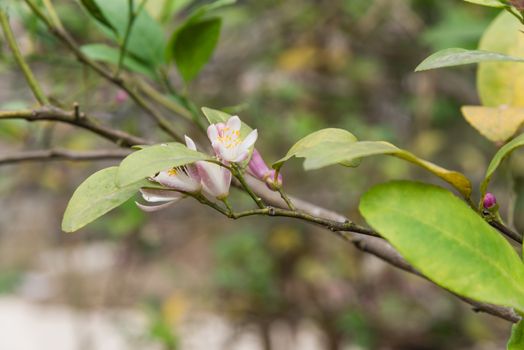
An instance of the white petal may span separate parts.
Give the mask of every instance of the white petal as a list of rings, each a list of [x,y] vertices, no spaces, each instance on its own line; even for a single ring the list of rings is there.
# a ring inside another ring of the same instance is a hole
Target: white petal
[[[255,144],[256,141],[258,137],[258,132],[256,128],[255,130],[251,131],[248,135],[243,141],[242,144],[242,148],[244,149],[248,149]]]
[[[240,130],[241,126],[241,121],[239,117],[237,116],[232,116],[227,122],[226,126],[232,131],[236,130]]]
[[[155,189],[140,189],[142,196],[146,201],[154,203],[155,202],[163,202],[177,200],[183,197],[182,193],[167,190]]]
[[[192,178],[185,173],[181,170],[179,170],[176,175],[172,175],[167,172],[160,172],[156,177],[152,178],[161,185],[181,191],[188,192],[196,192],[200,190],[200,184],[197,180]]]
[[[188,149],[196,151],[197,149],[195,144],[193,140],[189,137],[185,135],[184,134],[186,145]]]
[[[213,124],[208,127],[207,132],[208,137],[212,144],[214,144],[218,141],[219,133],[216,126]]]
[[[175,200],[163,204],[157,205],[144,205],[140,203],[136,202],[135,202],[138,207],[142,210],[146,212],[152,212],[160,210],[165,208],[168,207],[174,203],[178,201],[179,200]]]

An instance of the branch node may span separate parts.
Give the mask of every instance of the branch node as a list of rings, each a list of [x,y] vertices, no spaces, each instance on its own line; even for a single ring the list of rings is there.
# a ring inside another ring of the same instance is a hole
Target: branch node
[[[275,208],[271,207],[268,207],[268,215],[270,216],[274,216],[276,215],[276,211]]]

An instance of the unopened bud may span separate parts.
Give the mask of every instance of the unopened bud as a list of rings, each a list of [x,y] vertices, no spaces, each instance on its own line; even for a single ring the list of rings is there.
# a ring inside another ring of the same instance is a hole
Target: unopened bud
[[[268,188],[274,191],[278,190],[282,185],[282,177],[280,173],[275,179],[276,172],[274,169],[270,169],[265,162],[260,154],[257,149],[254,149],[250,161],[248,165],[248,169],[251,174],[257,178],[265,182]]]
[[[498,204],[495,196],[491,193],[488,192],[484,197],[483,202],[483,207],[486,209],[491,209]]]

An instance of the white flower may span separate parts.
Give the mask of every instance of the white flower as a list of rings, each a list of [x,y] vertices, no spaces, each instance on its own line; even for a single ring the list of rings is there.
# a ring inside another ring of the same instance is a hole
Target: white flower
[[[228,196],[232,175],[230,171],[226,168],[216,164],[205,161],[199,161],[195,163],[200,179],[204,194],[208,197],[220,199],[224,199]],[[196,150],[196,146],[192,139],[186,136],[185,135],[186,144],[189,149]]]
[[[250,149],[256,142],[258,134],[256,129],[249,133],[244,140],[241,139],[240,134],[241,122],[238,116],[233,116],[225,124],[221,123],[210,125],[207,130],[207,133],[216,154],[222,161],[237,163],[246,160],[249,156]]]

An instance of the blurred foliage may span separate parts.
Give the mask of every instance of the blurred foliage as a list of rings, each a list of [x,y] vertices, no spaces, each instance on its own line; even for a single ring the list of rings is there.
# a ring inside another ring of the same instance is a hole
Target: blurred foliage
[[[478,184],[495,149],[461,118],[459,106],[478,103],[473,67],[415,74],[413,70],[430,52],[447,47],[476,48],[482,32],[499,11],[456,1],[422,0],[246,0],[212,11],[211,15],[222,19],[222,32],[215,55],[187,87],[174,64],[165,65],[166,82],[152,73],[152,83],[161,88],[167,83],[194,101],[197,106],[230,107],[261,133],[257,145],[268,162],[281,158],[294,142],[312,132],[325,127],[345,128],[362,140],[386,140],[434,162],[466,173]],[[358,255],[342,242],[311,227],[293,224],[269,226],[253,221],[232,229],[221,219],[188,203],[148,217],[136,209],[133,199],[76,236],[62,236],[56,222],[38,224],[37,237],[48,243],[31,245],[44,251],[76,244],[116,243],[123,252],[111,285],[120,283],[124,286],[112,302],[132,307],[150,298],[156,300],[145,307],[148,322],[145,331],[149,339],[169,349],[176,349],[183,335],[177,328],[184,308],[171,299],[175,287],[185,289],[204,310],[221,313],[239,327],[256,326],[262,336],[281,321],[297,329],[302,321],[313,322],[323,335],[325,347],[352,344],[364,349],[459,349],[497,348],[507,329],[494,320],[480,319],[448,296],[427,285],[376,266],[377,262]],[[7,0],[21,49],[50,94],[68,107],[77,100],[85,111],[126,130],[162,140],[166,139],[128,98],[118,98],[119,91],[79,64],[27,9],[21,0]],[[297,160],[283,170],[286,189],[358,219],[355,205],[362,192],[375,183],[393,178],[429,179],[426,174],[399,160],[383,157],[363,161],[359,168],[345,171],[343,176],[328,168],[304,175]],[[82,179],[103,165],[52,164],[0,168],[1,204],[15,203],[19,212],[35,209],[20,199],[28,197],[41,208],[59,217],[69,196]],[[104,148],[109,145],[86,133],[73,131],[70,127],[2,122],[0,129],[0,146],[3,152],[39,148],[48,145],[76,149]],[[54,0],[62,23],[82,45],[97,43],[118,49],[121,41],[88,16],[76,1]],[[0,109],[30,108],[34,103],[0,37]],[[205,1],[179,1],[149,0],[144,10],[163,26],[163,38],[169,38]],[[18,242],[16,235],[26,238],[2,217],[0,228],[0,244],[14,251],[27,249],[27,239]],[[521,155],[515,154],[511,164],[516,174],[515,183],[518,212],[524,208],[524,169]],[[21,272],[9,273],[12,262],[0,261],[0,290],[15,291]],[[512,193],[503,174],[494,179],[496,196]],[[196,135],[197,131],[172,115],[172,120],[183,132]],[[29,253],[24,268],[32,269],[38,254]],[[524,228],[524,215],[515,215],[517,228]],[[86,290],[83,297],[95,300],[95,295]],[[139,281],[129,282],[127,275],[136,275]],[[29,221],[25,218],[14,217],[18,224]],[[501,203],[505,212],[512,205]],[[51,188],[53,197],[43,195]]]

